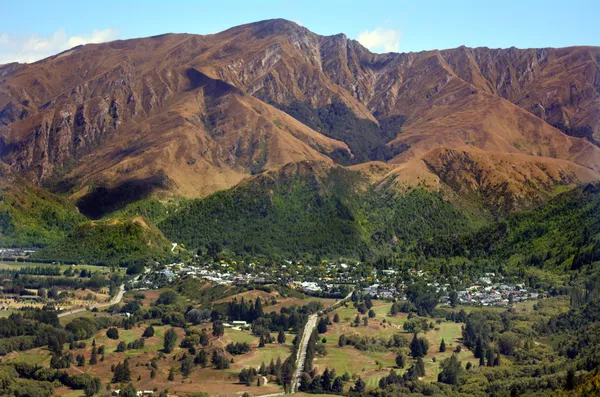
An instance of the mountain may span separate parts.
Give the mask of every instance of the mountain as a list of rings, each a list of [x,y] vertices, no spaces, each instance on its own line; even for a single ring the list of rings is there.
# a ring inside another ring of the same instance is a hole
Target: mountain
[[[147,198],[199,198],[235,186],[250,176],[280,169],[290,163],[309,162],[357,167],[368,173],[370,182],[382,188],[402,188],[418,185],[440,193],[457,205],[465,196],[493,218],[537,205],[560,190],[600,178],[600,65],[600,47],[583,47],[532,49],[461,48],[398,54],[374,54],[344,35],[320,36],[292,22],[276,19],[239,26],[211,35],[174,34],[80,46],[32,64],[11,64],[0,66],[0,160],[32,183],[68,197],[86,216],[96,219]]]
[[[434,236],[443,236],[473,229],[477,222],[467,214],[455,208],[439,194],[420,189],[414,189],[404,193],[373,189],[369,180],[370,173],[366,170],[351,169],[322,162],[309,161],[287,165],[278,170],[269,171],[246,180],[230,190],[218,192],[205,198],[195,200],[157,224],[170,240],[198,249],[204,249],[212,245],[241,254],[249,253],[287,256],[304,254],[365,256],[377,252],[408,249],[417,241]]]
[[[0,162],[0,247],[8,247],[13,246],[20,247],[43,246],[59,241],[79,223],[85,221],[85,217],[79,213],[72,203],[30,183],[18,175],[6,165]]]
[[[570,191],[560,194],[533,210],[512,214],[501,221],[489,224],[476,232],[442,238],[420,245],[418,250],[428,258],[429,263],[445,262],[460,258],[467,261],[472,266],[488,266],[488,269],[498,266],[512,267],[540,275],[542,271],[554,272],[562,277],[567,278],[570,270],[578,270],[600,260],[600,184],[596,183],[577,187]],[[546,281],[539,282],[547,285]]]

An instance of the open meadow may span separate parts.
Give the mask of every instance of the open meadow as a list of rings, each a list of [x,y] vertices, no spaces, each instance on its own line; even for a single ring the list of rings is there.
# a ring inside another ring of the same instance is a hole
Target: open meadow
[[[383,301],[374,300],[372,309],[377,316],[368,319],[368,325],[364,327],[361,314],[358,327],[352,325],[358,312],[351,304],[340,308],[328,315],[332,320],[336,312],[340,319],[339,323],[334,322],[328,327],[328,331],[319,337],[326,339],[327,356],[316,356],[314,364],[321,373],[325,368],[334,369],[338,375],[347,372],[353,377],[361,377],[366,383],[368,387],[376,387],[380,378],[389,374],[390,369],[394,369],[403,374],[413,361],[412,357],[407,359],[407,364],[403,370],[396,367],[395,358],[398,351],[403,351],[408,358],[408,348],[388,348],[382,347],[375,350],[360,350],[353,346],[348,345],[340,347],[338,343],[340,335],[358,335],[373,340],[387,340],[395,334],[399,334],[410,342],[412,334],[404,331],[403,326],[409,316],[405,313],[400,313],[394,316],[388,315],[392,303]],[[439,372],[439,361],[451,356],[456,346],[461,345],[461,324],[447,321],[443,318],[438,325],[437,319],[428,317],[427,321],[436,323],[435,328],[419,335],[426,337],[429,343],[429,349],[427,355],[423,358],[425,365],[426,375],[423,379],[427,381],[435,381]],[[463,364],[470,361],[475,364],[477,360],[473,357],[472,353],[462,345],[462,351],[456,355]],[[439,346],[443,338],[447,348],[445,352],[439,352]]]

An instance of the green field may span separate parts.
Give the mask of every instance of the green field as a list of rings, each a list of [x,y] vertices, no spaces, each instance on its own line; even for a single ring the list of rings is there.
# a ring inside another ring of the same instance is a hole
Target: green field
[[[400,313],[395,316],[388,315],[392,303],[375,300],[372,308],[376,314],[376,318],[370,318],[368,327],[362,326],[362,314],[359,328],[350,326],[358,312],[352,305],[340,308],[333,312],[339,314],[340,322],[329,327],[328,332],[319,338],[325,337],[328,354],[323,357],[315,357],[314,364],[322,371],[325,367],[334,368],[339,375],[348,372],[352,375],[360,376],[369,387],[375,388],[380,378],[387,375],[392,368],[397,369],[395,363],[396,349],[391,349],[384,351],[362,351],[352,346],[339,347],[338,340],[341,334],[357,334],[371,338],[388,338],[395,334],[401,334],[410,341],[412,334],[404,332],[403,325],[407,320],[407,313]],[[428,355],[423,358],[426,370],[425,381],[435,381],[439,372],[439,362],[452,355],[462,336],[461,324],[443,320],[438,325],[435,318],[428,318],[429,322],[434,322],[436,328],[420,334],[426,337],[430,344]],[[465,347],[457,357],[464,363],[470,361],[475,365],[477,361]],[[446,352],[440,354],[439,347],[443,338],[447,347]],[[409,358],[405,369],[397,371],[403,372],[411,365],[413,360]],[[408,349],[404,347],[404,352],[408,355]]]
[[[0,261],[0,269],[17,269],[21,268],[45,266],[59,267],[62,272],[68,268],[79,269],[84,269],[94,271],[100,271],[107,274],[110,270],[110,268],[106,266],[82,265],[59,265],[46,263],[30,262]],[[126,270],[121,268],[117,268],[117,272],[123,272]]]

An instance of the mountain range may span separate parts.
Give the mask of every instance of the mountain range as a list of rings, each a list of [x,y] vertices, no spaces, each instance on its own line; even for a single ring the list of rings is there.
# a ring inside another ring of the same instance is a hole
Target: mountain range
[[[412,53],[375,54],[345,35],[321,36],[288,20],[276,19],[239,26],[211,35],[173,34],[81,46],[34,63],[0,65],[0,154],[4,175],[12,174],[30,188],[54,193],[92,220],[105,217],[141,200],[156,199],[164,203],[174,200],[201,199],[227,189],[274,180],[267,175],[284,174],[290,169],[328,174],[340,169],[361,179],[360,189],[397,196],[417,187],[440,195],[457,207],[496,220],[518,210],[533,208],[555,194],[579,184],[600,180],[600,47],[521,49],[460,48]]]

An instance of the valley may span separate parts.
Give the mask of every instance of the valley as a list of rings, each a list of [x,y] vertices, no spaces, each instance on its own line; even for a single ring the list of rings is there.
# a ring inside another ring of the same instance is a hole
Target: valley
[[[600,46],[525,48],[465,47],[382,53],[342,33],[323,36],[287,19],[267,19],[205,34],[173,33],[111,41],[72,38],[77,45],[30,63],[0,64],[0,397],[100,396],[141,397],[266,397],[290,394],[361,397],[452,396],[597,396],[600,382]],[[0,53],[9,36],[0,31]]]

